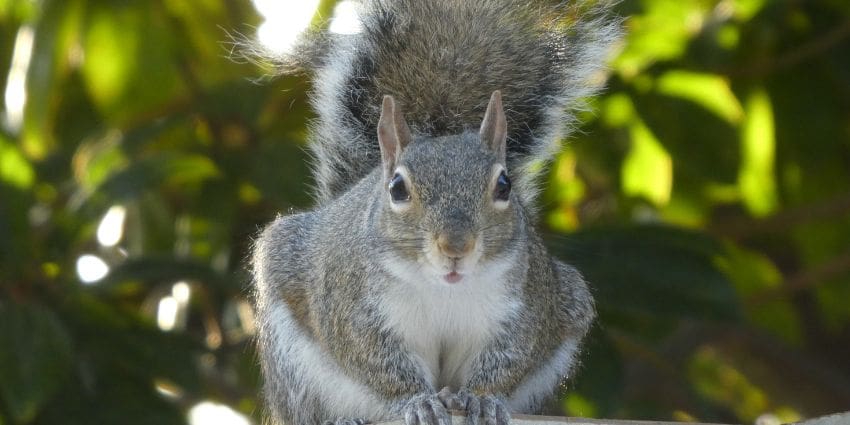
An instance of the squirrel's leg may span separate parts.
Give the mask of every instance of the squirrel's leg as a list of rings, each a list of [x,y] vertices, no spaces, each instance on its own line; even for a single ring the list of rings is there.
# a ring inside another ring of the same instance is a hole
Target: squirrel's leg
[[[466,410],[467,414],[466,425],[477,425],[481,423],[488,425],[509,425],[511,416],[508,396],[533,366],[538,359],[534,352],[527,347],[528,341],[523,336],[528,334],[520,322],[513,322],[518,328],[498,336],[472,361],[469,375],[465,383],[454,396],[449,398],[449,406]]]
[[[387,402],[387,414],[380,419],[391,417],[404,417],[406,425],[450,425],[451,421],[448,411],[438,397],[431,382],[431,371],[415,354],[408,349],[401,338],[391,330],[385,329],[375,318],[368,305],[360,305],[346,310],[348,315],[326,316],[332,320],[320,328],[321,338],[345,374],[364,384],[372,391]]]
[[[550,261],[547,255],[536,255],[539,264],[533,266],[536,279],[548,284],[551,292],[529,300],[532,304],[525,311],[533,315],[511,323],[512,329],[497,336],[472,362],[468,379],[458,395],[458,399],[469,411],[467,424],[476,424],[475,413],[480,410],[486,424],[508,424],[509,412],[538,413],[552,396],[559,383],[568,375],[575,361],[575,354],[594,317],[593,302],[584,281],[575,269],[557,261]]]

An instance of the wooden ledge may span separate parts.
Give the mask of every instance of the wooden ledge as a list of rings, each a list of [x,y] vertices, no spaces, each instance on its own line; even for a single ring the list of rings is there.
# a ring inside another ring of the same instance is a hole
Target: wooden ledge
[[[565,424],[580,425],[710,425],[707,423],[691,423],[660,421],[622,420],[595,419],[585,418],[542,416],[519,415],[514,415],[511,422],[512,425],[561,425]],[[841,413],[810,419],[795,423],[798,425],[850,425],[850,411]],[[465,412],[460,411],[452,411],[453,425],[464,425]],[[401,419],[395,421],[383,422],[377,425],[405,425]]]

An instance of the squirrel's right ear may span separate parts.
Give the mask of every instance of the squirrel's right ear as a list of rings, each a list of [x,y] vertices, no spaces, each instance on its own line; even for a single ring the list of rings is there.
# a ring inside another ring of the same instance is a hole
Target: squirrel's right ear
[[[506,161],[506,149],[507,125],[500,91],[496,90],[492,94],[479,132],[482,142],[496,153],[499,160],[504,165]]]
[[[402,149],[410,143],[411,139],[411,134],[400,108],[391,95],[385,95],[383,98],[381,114],[378,124],[377,134],[381,152],[384,169],[387,175],[391,174],[396,165],[401,154]]]

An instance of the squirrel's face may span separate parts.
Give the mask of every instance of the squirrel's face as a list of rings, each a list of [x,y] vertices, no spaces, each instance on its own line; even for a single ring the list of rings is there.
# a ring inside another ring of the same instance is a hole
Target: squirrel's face
[[[521,217],[516,206],[517,198],[513,195],[505,158],[507,126],[499,92],[493,92],[479,133],[468,132],[454,136],[413,138],[400,110],[391,96],[385,96],[378,128],[378,136],[382,157],[381,206],[380,231],[391,248],[387,253],[390,267],[402,267],[396,272],[407,274],[410,278],[457,284],[469,276],[480,275],[506,264],[511,250],[518,245],[517,230]]]
[[[481,143],[477,134],[468,133],[458,136],[418,139],[405,149],[395,167],[382,182],[382,207],[381,227],[383,235],[392,247],[391,252],[400,260],[417,269],[431,280],[460,285],[465,278],[484,272],[503,258],[517,245],[517,198],[513,195],[508,171],[496,155]]]

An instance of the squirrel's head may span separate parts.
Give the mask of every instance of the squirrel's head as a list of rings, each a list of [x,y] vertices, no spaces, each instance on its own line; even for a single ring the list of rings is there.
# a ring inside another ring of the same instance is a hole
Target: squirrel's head
[[[413,138],[399,108],[391,96],[384,96],[378,130],[378,137],[382,158],[382,208],[379,228],[392,248],[393,263],[401,262],[408,271],[430,280],[461,285],[465,278],[502,266],[511,258],[510,252],[518,245],[517,237],[518,222],[522,219],[516,204],[520,199],[512,193],[509,172],[506,166],[506,148],[507,126],[500,93],[496,91],[492,95],[479,132],[470,131],[454,136]]]

